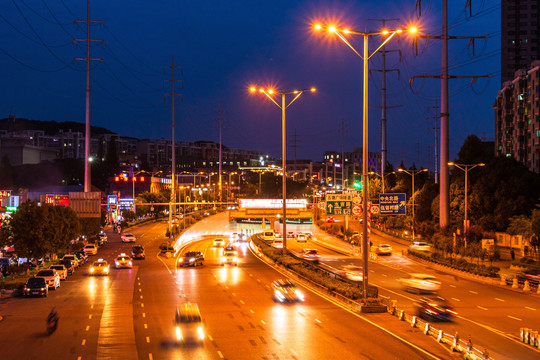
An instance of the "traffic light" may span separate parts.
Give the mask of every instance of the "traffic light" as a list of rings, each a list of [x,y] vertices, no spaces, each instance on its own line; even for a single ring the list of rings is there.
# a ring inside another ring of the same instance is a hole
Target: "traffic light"
[[[357,189],[362,190],[362,185],[361,181],[358,181],[354,183],[354,187]]]

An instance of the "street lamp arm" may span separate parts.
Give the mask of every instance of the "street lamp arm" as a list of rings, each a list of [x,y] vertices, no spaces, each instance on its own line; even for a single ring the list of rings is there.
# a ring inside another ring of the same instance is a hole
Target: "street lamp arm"
[[[303,91],[301,91],[288,103],[290,104],[287,104],[285,108],[287,108],[294,102],[302,95]]]
[[[387,37],[385,41],[380,44],[378,48],[374,51],[373,51],[371,55],[369,55],[368,60],[382,48],[397,32],[398,31],[393,31],[390,36]]]
[[[276,102],[274,98],[268,94],[265,90],[261,89],[260,92],[261,92],[269,98],[278,108],[282,109],[281,105],[277,102]]]
[[[352,45],[344,36],[337,31],[335,31],[336,35],[348,46],[351,50],[361,58],[363,59],[363,57]]]

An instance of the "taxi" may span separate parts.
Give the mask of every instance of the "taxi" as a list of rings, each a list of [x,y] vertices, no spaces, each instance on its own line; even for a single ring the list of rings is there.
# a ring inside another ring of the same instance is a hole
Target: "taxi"
[[[109,264],[106,260],[102,259],[99,259],[93,263],[89,270],[89,274],[92,275],[108,275],[110,270],[110,266]]]
[[[124,268],[128,268],[131,269],[132,267],[132,260],[129,256],[124,253],[121,253],[115,260],[115,265],[116,269]]]

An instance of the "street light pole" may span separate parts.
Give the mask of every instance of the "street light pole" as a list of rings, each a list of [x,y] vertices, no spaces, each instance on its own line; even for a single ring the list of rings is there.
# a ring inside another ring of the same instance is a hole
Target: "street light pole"
[[[467,217],[468,213],[468,204],[467,200],[468,196],[468,171],[478,166],[485,166],[485,163],[469,164],[457,164],[453,162],[448,162],[448,166],[454,166],[464,171],[465,175],[465,189],[464,202],[465,206],[464,213],[464,220],[463,229],[464,231],[465,247],[467,243],[468,233]]]
[[[282,199],[282,209],[283,217],[282,215],[283,227],[283,255],[286,255],[287,251],[286,244],[286,173],[286,109],[304,93],[306,91],[316,92],[315,88],[291,91],[287,92],[270,90],[265,90],[261,88],[259,91],[269,98],[273,103],[281,109],[282,115],[282,190],[283,194]],[[281,95],[281,106],[271,95],[276,93]],[[287,105],[286,100],[286,96],[290,94],[295,95],[293,99]],[[251,87],[250,89],[251,93],[256,91],[256,87]]]

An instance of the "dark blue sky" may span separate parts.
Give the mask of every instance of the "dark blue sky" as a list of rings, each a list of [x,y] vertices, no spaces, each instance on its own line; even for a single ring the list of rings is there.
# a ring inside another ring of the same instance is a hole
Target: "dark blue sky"
[[[115,1],[94,0],[91,4],[91,19],[104,20],[104,26],[92,24],[92,38],[105,40],[106,44],[93,43],[91,56],[105,61],[92,63],[92,125],[105,127],[122,135],[153,139],[170,136],[171,111],[170,98],[164,96],[171,86],[163,81],[170,78],[171,56],[183,69],[183,102],[177,101],[177,140],[218,140],[217,112],[222,102],[226,118],[223,141],[226,146],[264,151],[281,158],[281,111],[264,97],[251,95],[247,90],[250,84],[272,84],[283,90],[315,86],[320,90],[315,94],[305,94],[286,111],[289,145],[295,128],[297,136],[297,157],[321,160],[325,150],[341,151],[341,122],[345,125],[344,151],[362,146],[362,60],[341,42],[314,33],[309,26],[316,20],[330,19],[335,24],[363,31],[380,30],[380,22],[368,20],[375,18],[401,18],[395,25],[417,22],[425,34],[440,35],[441,13],[439,0],[422,0],[422,17],[415,10],[415,0],[341,1],[209,1],[147,0]],[[0,71],[2,83],[0,98],[0,118],[11,114],[29,119],[85,122],[85,63],[74,63],[72,58],[85,56],[84,42],[74,46],[72,38],[85,38],[85,25],[75,26],[72,21],[86,18],[86,0],[3,0],[0,9]],[[469,133],[492,140],[494,129],[492,104],[500,84],[500,2],[473,1],[472,18],[464,7],[466,0],[450,1],[449,16],[451,35],[489,35],[488,40],[476,40],[474,58],[467,40],[450,40],[450,75],[492,75],[490,79],[480,79],[470,86],[470,79],[450,80],[450,158],[454,157]],[[434,169],[434,131],[436,109],[430,109],[440,97],[440,81],[436,79],[417,80],[409,87],[410,76],[440,74],[440,40],[419,40],[417,57],[409,39],[391,39],[387,49],[402,50],[387,55],[387,67],[400,70],[388,74],[388,106],[402,106],[388,110],[388,158],[396,166],[402,161]],[[370,108],[370,151],[380,151],[380,109]],[[381,73],[373,72],[370,81],[370,107],[380,106]],[[381,56],[376,54],[370,61],[370,69],[381,69]],[[372,50],[381,40],[374,36],[370,41]],[[361,37],[352,40],[361,53]],[[293,148],[288,146],[288,158],[293,159]]]

